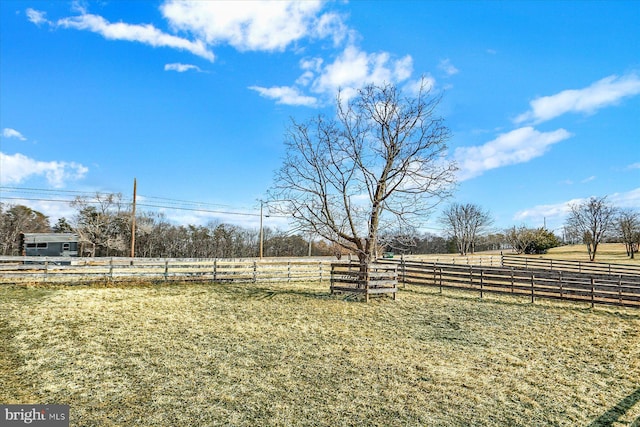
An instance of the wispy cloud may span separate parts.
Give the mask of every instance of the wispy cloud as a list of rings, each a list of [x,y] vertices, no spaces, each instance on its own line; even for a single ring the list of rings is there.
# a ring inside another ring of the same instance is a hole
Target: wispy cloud
[[[20,132],[14,129],[10,128],[4,128],[2,131],[2,136],[5,138],[14,138],[18,139],[22,141],[25,141],[26,139]]]
[[[88,168],[80,164],[73,162],[66,162],[54,161],[46,162],[33,159],[19,153],[8,155],[0,152],[0,181],[4,184],[18,184],[30,178],[41,176],[45,177],[49,185],[58,188],[63,187],[67,181],[80,179],[84,177],[88,171]]]
[[[626,169],[629,170],[631,170],[640,169],[640,162],[636,162],[638,163],[635,163],[628,165]]]
[[[513,219],[518,222],[541,224],[544,220],[553,225],[552,228],[561,226],[569,213],[572,205],[580,204],[589,198],[577,198],[554,204],[539,205],[519,211],[514,215]],[[607,195],[607,201],[617,208],[636,208],[640,207],[640,187],[629,191]]]
[[[519,123],[528,122],[539,123],[547,121],[567,113],[580,113],[591,114],[602,108],[619,103],[622,99],[640,94],[640,78],[635,72],[620,77],[613,75],[602,79],[585,88],[566,90],[550,96],[539,97],[530,102],[530,110],[516,117],[515,122]]]
[[[46,13],[41,11],[35,10],[31,8],[26,9],[26,14],[29,21],[37,25],[40,25],[46,23],[50,23],[46,18]]]
[[[572,205],[581,203],[585,199],[574,199],[554,204],[549,204],[539,205],[519,211],[514,216],[514,220],[522,222],[533,221],[539,221],[545,218],[554,219],[562,218],[568,214]]]
[[[47,21],[43,12],[32,9],[27,9],[28,20],[39,25],[45,22],[54,27],[67,28],[90,31],[101,35],[105,38],[111,40],[120,40],[137,42],[156,47],[166,47],[187,51],[213,62],[215,57],[204,42],[200,40],[194,41],[166,33],[149,24],[128,24],[123,22],[111,23],[101,16],[87,13],[83,10],[79,10],[82,14],[60,19],[56,21]]]
[[[612,194],[608,198],[615,207],[622,208],[627,208],[640,209],[640,187],[633,190],[627,192],[617,193]]]
[[[164,69],[166,71],[175,71],[180,73],[185,72],[190,70],[194,70],[200,72],[202,71],[198,66],[190,64],[175,63],[171,63],[169,64],[165,64]]]
[[[495,139],[480,146],[457,148],[454,152],[454,157],[459,167],[458,180],[463,181],[481,175],[486,171],[497,168],[515,164],[524,163],[541,156],[554,144],[569,138],[573,135],[564,129],[560,129],[550,132],[540,132],[531,127],[523,127],[500,135]]]
[[[454,75],[458,73],[459,71],[450,61],[450,59],[446,58],[448,59],[441,60],[438,66],[438,68],[445,72],[448,76]]]
[[[252,86],[248,88],[255,91],[264,97],[275,100],[279,104],[309,106],[315,106],[317,103],[317,99],[312,96],[307,96],[302,94],[294,87],[275,87],[267,88],[256,86]]]

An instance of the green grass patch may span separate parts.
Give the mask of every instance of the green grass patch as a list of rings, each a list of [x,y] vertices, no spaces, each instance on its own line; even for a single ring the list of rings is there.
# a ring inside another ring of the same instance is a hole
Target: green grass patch
[[[80,286],[54,289],[10,287],[0,288],[0,403],[62,403],[71,405],[71,426],[329,425],[359,425],[522,426],[629,425],[640,418],[640,333],[640,310],[603,308],[561,302],[526,303],[526,299],[496,296],[479,299],[473,293],[411,287],[401,291],[396,302],[384,297],[366,304],[328,295],[327,286],[296,284],[269,285],[175,284],[103,287]]]

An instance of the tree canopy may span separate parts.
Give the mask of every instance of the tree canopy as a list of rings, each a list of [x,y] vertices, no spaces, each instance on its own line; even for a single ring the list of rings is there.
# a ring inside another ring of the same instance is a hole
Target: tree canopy
[[[326,239],[356,253],[364,266],[371,261],[380,245],[380,229],[393,230],[396,236],[405,234],[425,219],[433,207],[450,194],[454,178],[455,164],[444,159],[446,143],[450,137],[450,132],[436,112],[441,97],[432,95],[424,79],[415,96],[404,96],[400,89],[390,84],[365,86],[352,99],[346,99],[340,94],[336,97],[336,117],[317,116],[303,123],[293,119],[285,137],[286,156],[281,167],[276,173],[274,187],[270,193],[271,200],[278,202],[280,212],[291,215],[298,226],[314,232]]]

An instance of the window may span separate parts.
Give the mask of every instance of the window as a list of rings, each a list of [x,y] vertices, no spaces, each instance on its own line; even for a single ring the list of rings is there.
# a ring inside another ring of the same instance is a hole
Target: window
[[[63,243],[63,248],[62,246],[63,251],[69,251],[70,249],[70,243]]]
[[[27,243],[26,246],[26,248],[36,248],[36,243]]]
[[[47,243],[37,243],[37,246],[35,246],[39,249],[46,249],[47,247]]]

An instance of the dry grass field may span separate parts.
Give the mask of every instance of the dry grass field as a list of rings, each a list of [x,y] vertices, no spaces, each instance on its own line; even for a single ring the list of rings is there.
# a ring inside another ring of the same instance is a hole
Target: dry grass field
[[[328,295],[328,285],[173,284],[169,285],[41,287],[0,287],[0,403],[70,403],[72,426],[275,426],[298,425],[337,426],[640,426],[640,310],[596,307],[562,302],[536,302],[505,296],[478,297],[472,293],[410,287],[401,291],[397,301],[378,298],[367,304]]]
[[[605,243],[599,245],[596,254],[595,262],[617,264],[625,264],[640,265],[640,254],[635,254],[634,259],[630,259],[626,254],[625,247],[623,243]],[[546,258],[570,260],[589,261],[588,253],[585,245],[568,245],[548,250],[548,254],[542,255],[542,257]]]

